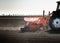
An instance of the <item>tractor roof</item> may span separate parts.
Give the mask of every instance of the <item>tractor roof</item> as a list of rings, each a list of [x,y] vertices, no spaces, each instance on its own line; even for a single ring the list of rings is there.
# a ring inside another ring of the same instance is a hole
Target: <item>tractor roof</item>
[[[60,4],[60,1],[58,1],[56,2]]]

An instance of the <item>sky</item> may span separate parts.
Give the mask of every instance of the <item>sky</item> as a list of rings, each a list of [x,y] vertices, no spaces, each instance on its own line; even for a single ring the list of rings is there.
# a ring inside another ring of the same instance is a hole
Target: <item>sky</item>
[[[0,15],[4,15],[2,14],[6,15],[10,15],[8,14],[13,15],[13,14],[16,15],[20,15],[24,16],[29,15],[42,15],[43,14],[43,10],[45,10],[45,15],[48,15],[49,10],[51,12],[56,10],[57,4],[56,2],[60,0],[0,0]]]

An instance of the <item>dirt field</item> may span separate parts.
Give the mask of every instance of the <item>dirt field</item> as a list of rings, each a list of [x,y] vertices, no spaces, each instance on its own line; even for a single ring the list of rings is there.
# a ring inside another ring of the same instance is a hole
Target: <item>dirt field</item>
[[[51,32],[48,31],[44,31],[34,32],[28,32],[20,33],[20,31],[0,31],[0,42],[3,43],[56,43],[60,42],[60,33],[59,32],[57,33],[49,31]]]
[[[0,30],[20,30],[21,26],[22,28],[24,24],[24,17],[22,16],[0,16]],[[2,27],[3,27],[3,28],[2,29]]]
[[[21,33],[20,28],[23,27],[23,17],[0,17],[0,43],[60,43],[60,31],[56,32],[57,31],[49,31],[51,30],[41,31],[31,32],[27,32]],[[21,18],[22,18],[22,19],[21,20]],[[18,30],[18,31],[17,32],[17,30]]]

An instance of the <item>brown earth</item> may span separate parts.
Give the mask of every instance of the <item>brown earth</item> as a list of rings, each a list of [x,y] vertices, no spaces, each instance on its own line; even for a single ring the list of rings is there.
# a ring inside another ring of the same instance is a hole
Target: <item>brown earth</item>
[[[20,16],[16,17],[12,17],[8,16],[10,17],[0,17],[0,43],[60,43],[60,31],[55,32],[57,31],[41,31],[31,32],[27,32],[21,33],[19,29],[22,27],[23,27],[23,17],[18,17]],[[18,31],[17,32],[17,30],[18,30]]]
[[[0,31],[0,43],[56,43],[60,42],[60,33],[51,33],[43,31],[33,32],[28,32],[20,33],[20,31],[9,31],[5,30],[7,31]]]

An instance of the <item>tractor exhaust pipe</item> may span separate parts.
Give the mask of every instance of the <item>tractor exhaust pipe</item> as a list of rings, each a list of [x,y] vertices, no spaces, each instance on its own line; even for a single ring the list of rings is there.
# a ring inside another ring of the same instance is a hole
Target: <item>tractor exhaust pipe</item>
[[[45,15],[45,10],[43,10],[43,18]]]

